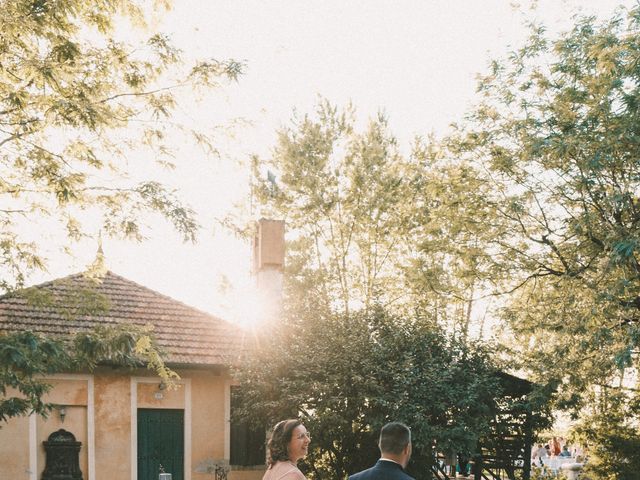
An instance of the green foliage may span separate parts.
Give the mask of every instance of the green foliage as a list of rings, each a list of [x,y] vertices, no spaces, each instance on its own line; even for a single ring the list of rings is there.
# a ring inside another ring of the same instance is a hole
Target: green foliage
[[[257,196],[267,213],[285,218],[294,235],[287,261],[287,314],[304,322],[306,328],[322,324],[315,337],[342,346],[331,359],[350,349],[337,338],[346,335],[363,355],[373,353],[363,330],[322,335],[334,325],[351,324],[361,309],[368,316],[379,303],[388,311],[422,313],[421,324],[453,326],[458,338],[467,345],[472,304],[478,296],[498,298],[500,319],[511,328],[502,331],[513,336],[510,347],[534,378],[542,383],[541,402],[554,390],[556,406],[605,426],[611,408],[622,408],[628,418],[614,422],[618,436],[595,430],[588,435],[597,450],[624,465],[636,441],[632,430],[639,420],[636,391],[640,338],[640,212],[639,113],[640,83],[640,8],[620,12],[607,22],[598,23],[592,18],[577,18],[573,29],[551,40],[541,26],[532,26],[530,41],[503,61],[495,61],[479,83],[480,102],[447,139],[417,142],[410,157],[401,156],[383,118],[374,119],[363,133],[357,131],[351,109],[342,112],[325,103],[320,106],[315,118],[305,117],[281,132],[270,166],[279,177],[258,181]],[[289,340],[323,367],[316,373],[323,382],[306,386],[311,390],[340,382],[321,377],[330,369],[309,343],[290,338],[280,344],[287,353]],[[377,377],[371,364],[347,353],[346,366],[369,380]],[[625,478],[621,466],[595,462],[594,471],[600,478]],[[274,400],[270,406],[283,413],[302,408],[304,392],[282,406]],[[360,402],[369,407],[378,383],[362,381]],[[283,364],[269,375],[278,378],[300,360]],[[298,378],[273,388],[272,394],[297,387]],[[386,358],[379,370],[395,371],[392,359]],[[348,418],[357,419],[358,414],[341,405]],[[323,460],[329,465],[334,459],[329,453]],[[370,410],[361,416],[376,418]],[[410,383],[398,390],[411,391]]]
[[[585,469],[585,473],[599,479],[632,480],[637,478],[640,465],[637,452],[640,448],[640,436],[637,429],[617,423],[604,425],[601,423],[588,433],[594,445],[593,452]]]
[[[49,387],[46,382],[36,377],[61,370],[69,364],[69,356],[60,343],[50,338],[44,338],[31,332],[22,332],[18,334],[0,336],[0,363],[1,367],[0,386],[0,392],[3,397],[0,404],[0,420],[5,421],[12,417],[27,414],[31,412],[44,413],[48,411],[47,406],[43,403],[42,396],[48,391]],[[9,387],[18,391],[19,395],[11,396],[13,392],[8,391]]]
[[[185,240],[194,240],[198,227],[194,212],[151,174],[160,166],[172,168],[175,154],[169,147],[178,132],[213,150],[208,134],[181,123],[175,116],[181,91],[206,90],[219,86],[224,79],[235,80],[242,71],[242,65],[234,61],[200,60],[190,67],[182,61],[182,55],[163,34],[145,30],[145,8],[161,6],[168,9],[168,3],[131,0],[56,0],[0,0],[0,285],[0,292],[21,288],[30,271],[47,268],[37,232],[46,231],[57,243],[58,233],[69,240],[55,245],[68,250],[72,243],[100,230],[108,235],[142,240],[141,218],[152,211],[169,220]],[[93,368],[100,363],[129,366],[148,365],[169,383],[176,374],[166,368],[149,331],[130,326],[119,326],[78,334],[71,338],[52,338],[28,332],[0,336],[0,392],[3,396],[0,411],[0,420],[33,412],[46,415],[50,407],[42,399],[49,387],[42,376],[57,372]],[[109,308],[102,297],[89,290],[77,292],[62,314],[96,314]],[[32,302],[45,306],[52,300],[36,290],[21,292]],[[147,158],[153,160],[143,179],[137,174]],[[119,38],[118,31],[124,30],[131,41]],[[97,264],[90,268],[97,274],[105,265]]]
[[[501,387],[487,347],[471,347],[447,337],[416,319],[391,316],[379,309],[374,309],[367,314],[316,316],[311,320],[290,318],[287,322],[272,328],[259,347],[238,370],[244,408],[235,413],[242,417],[274,424],[278,419],[299,415],[313,435],[311,451],[304,464],[313,478],[340,478],[370,466],[379,455],[377,440],[380,428],[390,420],[405,421],[413,430],[414,456],[409,470],[424,479],[433,460],[434,441],[443,450],[474,452],[478,439],[489,431],[489,424],[495,415],[496,400],[501,394]]]
[[[377,303],[388,305],[407,299],[398,281],[399,261],[407,246],[402,240],[412,196],[409,162],[400,155],[396,140],[389,131],[386,118],[379,114],[360,132],[356,130],[354,112],[351,106],[342,111],[323,100],[317,108],[316,115],[296,119],[291,127],[280,131],[273,157],[267,161],[256,158],[254,163],[255,193],[263,215],[286,219],[288,236],[294,240],[287,246],[290,260],[288,287],[294,291],[312,291],[316,308],[327,312],[336,309],[347,313],[352,309],[369,308]],[[263,173],[268,168],[274,172],[275,179]],[[288,299],[293,302],[300,297],[292,294]]]
[[[313,433],[312,449],[305,463],[312,478],[340,478],[371,465],[378,456],[377,437],[380,427],[390,420],[404,421],[413,428],[414,455],[410,469],[417,478],[428,478],[435,451],[456,451],[473,454],[481,437],[494,434],[497,409],[510,401],[520,413],[533,407],[519,398],[501,399],[502,387],[490,341],[478,346],[469,341],[468,334],[474,289],[490,279],[495,263],[482,248],[492,235],[484,225],[495,216],[492,208],[483,207],[484,182],[478,181],[473,164],[453,165],[444,161],[434,146],[418,142],[408,157],[402,155],[383,115],[377,116],[359,131],[352,107],[342,110],[322,101],[314,115],[295,119],[292,126],[281,131],[271,160],[254,159],[255,193],[262,215],[283,218],[287,223],[288,240],[286,260],[284,318],[266,326],[260,337],[261,344],[238,371],[244,408],[237,415],[262,424],[300,415]],[[466,202],[474,194],[477,201]]]
[[[483,203],[486,183],[477,178],[473,165],[448,162],[442,158],[443,150],[432,142],[416,141],[409,155],[403,155],[384,115],[379,114],[360,127],[352,106],[340,109],[323,100],[318,105],[315,114],[294,118],[291,126],[278,132],[278,141],[271,159],[254,159],[254,192],[263,216],[286,219],[289,238],[286,283],[288,308],[346,312],[382,305],[389,311],[408,313],[419,310],[425,319],[464,337],[468,336],[475,293],[492,284],[495,266],[493,252],[482,249],[494,234],[486,227],[495,217],[494,208]]]
[[[493,206],[497,217],[492,227],[493,241],[486,246],[504,254],[498,258],[505,276],[495,280],[512,287],[524,284],[528,288],[520,288],[507,315],[519,332],[530,334],[543,329],[553,344],[563,336],[575,346],[571,360],[591,358],[593,353],[608,363],[608,375],[620,367],[628,366],[628,356],[618,354],[637,348],[639,270],[635,252],[638,236],[637,193],[640,177],[634,156],[638,146],[636,103],[638,76],[635,59],[638,53],[640,30],[638,11],[634,9],[626,19],[619,15],[603,25],[595,25],[593,18],[579,19],[573,30],[553,42],[546,40],[542,29],[534,30],[529,44],[513,54],[508,63],[499,65],[480,82],[480,91],[486,100],[470,115],[470,125],[449,140],[450,152],[474,162],[479,182],[487,183],[485,204]],[[594,352],[594,340],[604,355]],[[557,352],[561,362],[567,352]]]
[[[468,338],[473,321],[472,312],[478,299],[488,295],[505,274],[505,265],[495,262],[501,258],[492,243],[496,240],[496,229],[500,229],[494,205],[486,202],[490,186],[478,175],[475,164],[462,160],[452,160],[446,156],[446,149],[433,139],[417,141],[413,150],[413,173],[412,185],[414,193],[411,205],[410,219],[411,229],[405,231],[407,244],[414,246],[415,252],[405,257],[403,272],[413,302],[422,311],[431,312],[434,323],[454,332],[462,338]],[[482,338],[484,326],[482,317],[475,325]]]
[[[44,396],[51,389],[45,376],[61,372],[93,370],[98,364],[109,364],[115,366],[140,367],[146,363],[169,385],[177,375],[165,366],[149,330],[129,325],[120,325],[112,327],[101,327],[87,333],[80,333],[67,337],[55,337],[37,334],[29,331],[0,335],[0,421],[4,422],[14,417],[33,413],[46,416],[53,406],[45,401]]]
[[[566,480],[566,475],[562,472],[553,472],[552,470],[538,467],[532,467],[531,473],[530,480]]]
[[[105,234],[140,240],[143,236],[140,220],[143,212],[156,212],[170,221],[185,240],[194,240],[198,226],[194,212],[149,173],[160,166],[172,166],[175,154],[168,145],[182,132],[191,143],[195,135],[200,144],[211,144],[207,132],[195,131],[175,117],[180,92],[218,87],[223,79],[237,79],[243,66],[235,61],[201,60],[190,66],[183,63],[181,54],[163,34],[144,30],[144,11],[152,6],[168,7],[167,2],[147,2],[135,0],[103,0],[88,2],[80,0],[38,1],[30,0],[0,0],[0,148],[0,289],[7,290],[22,286],[25,277],[31,270],[46,268],[37,237],[26,233],[45,229],[66,235],[71,243],[101,229]],[[134,174],[146,159],[152,160],[143,179]],[[131,40],[120,39],[117,33],[123,29]],[[90,225],[89,219],[101,218],[100,225]]]
[[[638,116],[640,73],[637,60],[640,51],[640,9],[619,12],[603,24],[592,18],[577,18],[573,29],[550,40],[543,27],[533,26],[529,42],[504,61],[495,61],[478,85],[482,100],[458,129],[439,146],[442,161],[463,165],[477,189],[462,191],[461,201],[470,206],[486,220],[477,239],[482,268],[473,273],[484,289],[505,299],[501,315],[511,328],[515,349],[535,377],[556,390],[557,407],[570,409],[575,417],[589,417],[599,425],[606,425],[610,408],[627,410],[626,424],[614,423],[620,437],[594,430],[589,438],[610,458],[624,463],[634,439],[625,426],[638,421],[638,412],[633,409],[640,334],[640,270],[638,261],[640,168],[637,158],[640,139]],[[605,462],[593,470],[597,478],[626,478],[618,466]],[[463,230],[469,233],[477,231],[474,223],[464,222]]]
[[[589,452],[589,460],[585,469],[585,474],[592,478],[614,480],[631,480],[637,478],[640,470],[640,459],[637,452],[640,451],[640,433],[633,419],[638,416],[639,411],[637,399],[631,404],[631,410],[627,410],[627,402],[620,398],[620,392],[606,392],[606,401],[608,408],[605,413],[583,418],[575,430],[577,437],[584,443],[592,446]]]

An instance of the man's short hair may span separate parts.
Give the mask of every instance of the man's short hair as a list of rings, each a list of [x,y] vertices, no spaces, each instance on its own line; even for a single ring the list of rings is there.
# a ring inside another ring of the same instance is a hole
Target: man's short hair
[[[382,453],[387,453],[396,455],[401,454],[408,444],[411,443],[411,432],[408,426],[399,422],[391,422],[382,427],[379,440],[379,448]]]

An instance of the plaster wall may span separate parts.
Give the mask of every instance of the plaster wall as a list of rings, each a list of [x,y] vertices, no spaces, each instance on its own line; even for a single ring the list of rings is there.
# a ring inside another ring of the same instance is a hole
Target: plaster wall
[[[173,409],[185,409],[185,384],[176,384],[170,389],[166,388],[160,389],[160,381],[152,383],[138,383],[137,388],[137,408]]]
[[[0,431],[0,480],[19,479],[29,479],[29,419],[26,417],[12,418],[1,426]],[[16,392],[8,391],[8,396],[13,396]]]
[[[95,470],[96,480],[125,479],[130,478],[131,465],[130,448],[131,423],[130,418],[130,398],[129,377],[116,371],[110,372],[100,371],[95,374]]]
[[[37,480],[46,466],[46,456],[43,444],[52,433],[60,429],[64,429],[74,434],[77,441],[82,442],[79,458],[80,469],[84,472],[88,472],[87,431],[87,380],[71,380],[49,379],[48,383],[53,387],[42,399],[46,402],[65,407],[65,417],[61,417],[59,408],[55,407],[46,418],[38,416],[14,418],[10,420],[0,428],[0,480],[19,479]],[[8,390],[7,397],[20,396],[15,390]]]
[[[87,429],[87,409],[85,405],[67,406],[64,421],[59,417],[58,411],[54,409],[51,414],[46,420],[39,416],[36,420],[36,437],[38,476],[39,479],[46,464],[46,453],[43,444],[53,432],[62,429],[69,431],[75,436],[77,442],[81,442],[81,446],[79,454],[79,464],[82,472],[88,472]]]
[[[54,379],[47,381],[52,387],[51,391],[44,397],[45,401],[59,405],[86,406],[88,401],[87,384],[87,380],[75,380],[66,378],[64,379]]]
[[[227,428],[225,408],[225,377],[199,372],[192,376],[192,419],[193,417],[192,434],[193,480],[210,479],[211,475],[202,472],[203,464],[208,461],[219,462],[225,458],[225,429]]]
[[[136,475],[136,459],[132,455],[136,438],[135,419],[132,415],[138,408],[185,409],[185,423],[192,420],[186,428],[185,453],[190,452],[185,473],[185,480],[210,480],[212,476],[202,471],[202,466],[208,461],[223,462],[229,458],[229,377],[209,370],[178,370],[181,378],[175,390],[159,389],[160,381],[147,371],[127,372],[109,369],[99,369],[92,375],[69,375],[51,380],[53,387],[46,400],[66,408],[64,422],[59,415],[59,410],[54,409],[48,419],[38,418],[14,418],[0,428],[0,480],[39,480],[44,469],[46,460],[43,444],[50,434],[61,428],[70,431],[82,445],[80,453],[80,464],[84,480],[133,480]],[[228,480],[261,480],[264,470],[231,470]],[[35,464],[35,471],[30,471]]]
[[[46,454],[43,444],[53,432],[62,429],[69,431],[75,436],[77,442],[82,442],[79,454],[79,464],[82,472],[88,472],[87,409],[88,393],[87,380],[54,379],[49,381],[52,387],[51,391],[44,397],[45,402],[63,406],[65,413],[64,418],[60,415],[61,407],[54,408],[48,418],[37,417],[35,423],[36,427],[35,431],[38,473],[38,478],[46,465]]]

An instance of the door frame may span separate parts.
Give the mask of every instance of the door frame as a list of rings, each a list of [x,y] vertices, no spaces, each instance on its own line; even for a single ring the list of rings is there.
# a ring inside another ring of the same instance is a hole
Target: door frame
[[[160,380],[156,377],[131,377],[130,381],[131,393],[131,409],[130,413],[131,423],[131,439],[130,450],[131,454],[130,458],[131,464],[131,480],[138,480],[138,471],[137,426],[137,387],[139,383],[151,383],[158,384]],[[191,480],[191,457],[192,453],[191,436],[191,418],[192,414],[191,399],[191,380],[188,378],[174,381],[176,384],[183,385],[182,391],[184,392],[184,480]],[[168,406],[169,409],[173,408]]]

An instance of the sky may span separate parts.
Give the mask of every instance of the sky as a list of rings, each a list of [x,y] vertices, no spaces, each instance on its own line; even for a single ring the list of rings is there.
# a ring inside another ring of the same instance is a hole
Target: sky
[[[168,225],[149,220],[148,240],[140,244],[122,243],[105,237],[102,242],[108,268],[118,274],[195,307],[240,323],[247,314],[241,307],[251,294],[250,245],[216,224],[216,219],[233,212],[235,203],[248,203],[248,160],[253,153],[267,159],[275,143],[277,129],[290,124],[293,113],[311,113],[321,96],[340,106],[352,101],[362,122],[380,110],[388,115],[390,128],[406,150],[415,135],[445,134],[450,123],[461,119],[475,99],[476,74],[486,71],[490,59],[503,56],[526,39],[525,18],[543,21],[553,33],[570,28],[572,13],[596,14],[607,18],[619,4],[630,6],[635,2],[603,0],[539,0],[531,10],[531,3],[502,0],[330,0],[316,1],[284,0],[267,2],[255,0],[176,0],[171,12],[158,12],[151,26],[167,33],[188,58],[231,58],[245,62],[245,72],[236,83],[220,87],[198,109],[188,112],[192,119],[207,126],[224,125],[217,142],[221,158],[203,164],[189,145],[176,145],[179,165],[172,178],[178,193],[199,212],[203,229],[196,244],[184,244]],[[76,250],[74,257],[52,257],[48,272],[32,280],[43,281],[81,271],[94,258],[97,245],[87,241]],[[220,287],[223,276],[235,287],[223,295]]]

